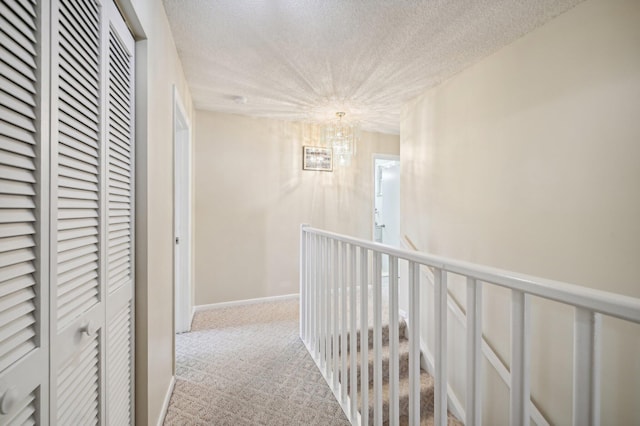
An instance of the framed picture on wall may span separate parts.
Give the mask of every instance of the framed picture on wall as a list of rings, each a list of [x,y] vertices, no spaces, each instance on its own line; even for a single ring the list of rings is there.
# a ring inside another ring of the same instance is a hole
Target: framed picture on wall
[[[331,148],[310,146],[303,146],[303,170],[320,171],[325,171],[332,172],[333,168],[333,153]]]

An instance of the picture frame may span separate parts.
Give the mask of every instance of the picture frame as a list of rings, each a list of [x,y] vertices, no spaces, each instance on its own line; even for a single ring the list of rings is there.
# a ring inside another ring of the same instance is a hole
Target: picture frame
[[[333,172],[333,151],[331,148],[314,146],[303,146],[303,170]]]

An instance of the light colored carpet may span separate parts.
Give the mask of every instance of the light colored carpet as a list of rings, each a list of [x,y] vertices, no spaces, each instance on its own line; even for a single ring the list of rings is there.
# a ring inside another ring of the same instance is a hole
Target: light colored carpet
[[[339,405],[298,336],[298,299],[205,311],[196,313],[191,333],[176,335],[176,357],[177,380],[165,420],[165,425],[349,425],[348,421]]]

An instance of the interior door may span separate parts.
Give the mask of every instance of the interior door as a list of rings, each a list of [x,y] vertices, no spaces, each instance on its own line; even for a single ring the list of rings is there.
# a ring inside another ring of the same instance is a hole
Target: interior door
[[[107,78],[107,188],[106,193],[108,217],[106,223],[108,240],[107,244],[106,355],[107,365],[106,408],[107,424],[114,425],[132,424],[133,384],[133,336],[132,321],[133,317],[134,243],[134,135],[134,40],[123,19],[113,2],[109,1],[107,8],[109,23],[108,29]]]
[[[104,383],[100,373],[104,371],[105,275],[105,221],[104,178],[101,173],[106,162],[103,128],[103,109],[104,90],[102,85],[104,28],[102,6],[95,0],[60,0],[52,2],[52,40],[58,40],[52,47],[51,80],[52,84],[51,205],[51,239],[50,243],[51,291],[51,355],[50,366],[51,396],[51,422],[60,425],[80,424],[84,425],[104,423]]]
[[[48,101],[40,89],[43,85],[43,55],[48,47],[41,44],[44,19],[48,12],[39,2],[1,0],[0,5],[0,425],[48,424],[48,305],[48,273],[46,240],[48,221],[39,219],[48,216],[48,190],[41,185],[46,174],[47,144],[43,110]]]
[[[174,232],[175,236],[174,257],[175,315],[175,331],[179,333],[191,331],[191,294],[190,255],[191,238],[190,215],[190,133],[186,113],[183,108],[177,91],[174,86],[174,152],[175,156],[174,171]]]

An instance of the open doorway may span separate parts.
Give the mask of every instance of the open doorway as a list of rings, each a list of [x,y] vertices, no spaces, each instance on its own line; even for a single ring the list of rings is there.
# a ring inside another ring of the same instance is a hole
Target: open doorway
[[[190,331],[192,314],[191,301],[192,296],[191,275],[191,157],[191,135],[186,112],[175,87],[174,88],[174,236],[174,274],[175,332],[178,333]]]
[[[374,154],[374,206],[373,237],[374,241],[389,245],[400,246],[400,160],[398,156],[388,155]],[[383,258],[382,270],[383,276],[388,276],[388,259],[385,255]]]

